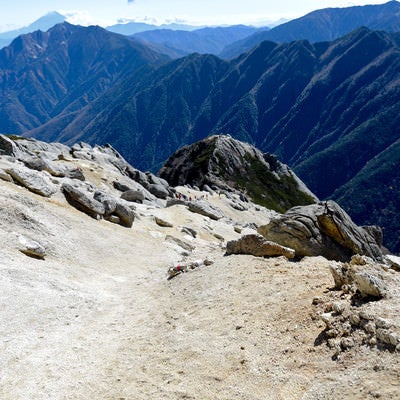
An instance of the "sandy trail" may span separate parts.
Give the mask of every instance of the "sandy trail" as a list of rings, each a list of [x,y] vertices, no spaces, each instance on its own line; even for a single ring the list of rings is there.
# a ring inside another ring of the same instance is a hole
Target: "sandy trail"
[[[346,353],[341,361],[332,361],[330,349],[317,341],[324,325],[313,317],[312,297],[326,293],[332,285],[328,261],[322,258],[311,258],[293,264],[283,259],[259,259],[248,256],[225,257],[215,234],[236,237],[232,225],[214,223],[204,217],[195,216],[181,207],[159,210],[142,208],[132,230],[103,221],[96,221],[66,206],[56,198],[45,202],[21,189],[4,185],[0,198],[3,213],[0,222],[0,238],[3,245],[0,255],[0,369],[0,399],[5,400],[59,400],[214,399],[351,399],[396,398],[400,392],[398,355],[369,350],[359,354]],[[176,249],[164,240],[167,234],[189,241],[180,228],[189,224],[201,233],[193,257],[213,259],[214,265],[199,268],[168,281],[165,276],[168,267],[183,258]],[[19,252],[15,243],[17,233],[28,234],[46,245],[50,255],[43,261],[29,258]],[[174,223],[174,228],[161,228],[154,223],[154,214]],[[242,219],[264,217],[241,214]],[[216,197],[215,202],[222,206],[222,200]]]

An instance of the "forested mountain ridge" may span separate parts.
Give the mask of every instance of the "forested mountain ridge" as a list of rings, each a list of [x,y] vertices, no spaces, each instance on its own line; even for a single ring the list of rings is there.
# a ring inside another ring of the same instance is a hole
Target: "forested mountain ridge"
[[[169,48],[182,52],[184,54],[188,54],[196,52],[204,54],[212,54],[217,55],[222,52],[224,48],[232,43],[250,36],[254,33],[260,31],[268,30],[270,28],[259,28],[243,25],[236,25],[224,27],[209,27],[198,29],[191,31],[184,30],[156,29],[138,33],[132,36],[135,38],[139,38],[148,42],[162,45]]]
[[[20,36],[13,41],[11,45],[0,50],[0,109],[1,131],[5,133],[20,133],[34,128],[43,124],[61,112],[68,113],[70,118],[128,73],[133,73],[143,67],[155,63],[160,63],[168,60],[168,58],[135,41],[120,35],[110,33],[99,27],[91,27],[85,28],[64,23],[55,26],[47,32],[37,31],[33,33]]]
[[[332,41],[351,32],[361,27],[366,27],[372,30],[383,30],[389,32],[396,32],[400,31],[400,3],[397,1],[390,1],[384,4],[376,5],[355,6],[340,8],[326,8],[314,11],[301,17],[277,26],[270,30],[266,31],[256,32],[250,36],[240,40],[227,46],[219,55],[225,58],[232,58],[249,51],[265,40],[277,42],[288,42],[300,40],[307,40],[314,43],[325,41]]]

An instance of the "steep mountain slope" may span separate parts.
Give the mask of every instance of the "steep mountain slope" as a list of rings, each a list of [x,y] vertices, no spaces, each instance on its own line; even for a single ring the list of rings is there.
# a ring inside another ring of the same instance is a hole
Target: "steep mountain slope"
[[[57,118],[31,132],[33,136],[48,140],[71,143],[82,140],[88,142],[111,143],[120,150],[129,161],[143,169],[158,170],[169,156],[184,143],[192,141],[191,130],[193,123],[202,110],[204,101],[230,65],[214,56],[194,54],[185,58],[177,60],[147,74],[143,74],[139,77],[135,74],[112,88],[97,100],[87,106],[79,116],[71,121],[66,118]]]
[[[384,227],[384,235],[388,238],[387,244],[398,253],[400,253],[400,237],[399,233],[400,219],[400,192],[398,189],[400,185],[400,175],[398,171],[400,166],[400,139],[368,162],[356,176],[334,192],[332,198],[336,199],[341,205],[347,209],[356,223],[369,224],[373,223]]]
[[[127,74],[131,74],[143,67],[155,63],[161,63],[167,60],[167,56],[162,56],[143,45],[123,36],[111,33],[99,27],[84,28],[65,23],[57,25],[47,32],[38,31],[30,34],[20,36],[9,46],[0,50],[0,132],[17,133],[31,129],[43,124],[63,111],[67,118],[72,118],[80,109],[93,100]]]
[[[140,168],[156,170],[160,168],[163,161],[174,151],[183,144],[197,141],[212,133],[230,132],[236,138],[252,143],[260,143],[268,126],[259,126],[257,107],[266,107],[274,109],[275,123],[287,113],[313,75],[316,60],[308,43],[298,43],[291,45],[282,45],[266,42],[246,57],[231,64],[211,55],[193,55],[173,62],[153,71],[139,80],[135,77],[111,89],[96,101],[86,107],[83,113],[72,121],[55,119],[55,130],[48,124],[30,132],[33,136],[48,140],[71,142],[81,140],[91,143],[108,141],[120,150],[129,161]]]
[[[358,6],[343,8],[328,8],[315,11],[299,18],[280,25],[274,28],[269,31],[257,32],[247,38],[241,40],[228,46],[221,52],[220,56],[224,58],[232,58],[248,51],[256,46],[264,40],[270,40],[276,42],[288,42],[298,40],[307,40],[313,42],[332,41],[360,27],[367,27],[373,30],[384,30],[390,32],[395,32],[400,31],[400,3],[397,1],[390,1],[381,5],[374,5]]]
[[[199,29],[191,31],[164,29],[158,29],[135,34],[134,37],[139,38],[152,43],[161,44],[169,48],[175,49],[184,53],[188,54],[196,52],[201,53],[218,54],[228,45],[251,35],[260,29],[243,25],[237,25],[226,27],[212,27]]]

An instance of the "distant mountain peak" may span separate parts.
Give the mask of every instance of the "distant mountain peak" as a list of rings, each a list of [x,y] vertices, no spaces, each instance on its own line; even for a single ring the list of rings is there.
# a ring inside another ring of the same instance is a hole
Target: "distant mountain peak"
[[[66,21],[67,17],[56,11],[52,11],[54,12],[50,12],[36,20],[29,25],[21,28],[5,32],[0,33],[0,48],[10,44],[12,40],[20,35],[24,34],[31,33],[38,30],[46,31],[55,25]]]
[[[277,26],[268,31],[257,32],[246,38],[233,43],[225,48],[221,55],[225,58],[232,58],[246,52],[255,47],[263,41],[268,40],[280,43],[303,39],[313,42],[318,42],[331,41],[337,39],[362,26],[375,30],[382,30],[390,32],[396,32],[400,31],[400,2],[393,0],[383,4],[379,4],[359,6],[328,8],[313,11],[301,17]]]

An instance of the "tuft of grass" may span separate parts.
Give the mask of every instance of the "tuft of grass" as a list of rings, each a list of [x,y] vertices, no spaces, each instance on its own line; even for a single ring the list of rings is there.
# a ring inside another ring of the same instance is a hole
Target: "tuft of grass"
[[[290,176],[283,176],[280,179],[269,170],[260,160],[254,158],[249,154],[244,155],[244,161],[246,164],[246,175],[238,173],[231,177],[237,184],[242,191],[246,192],[249,197],[252,198],[253,202],[278,212],[283,213],[294,206],[311,204],[315,202],[313,198],[307,194],[299,190],[298,185],[294,177]]]
[[[23,140],[27,139],[23,137],[18,135],[12,134],[6,134],[5,136],[14,141]]]

